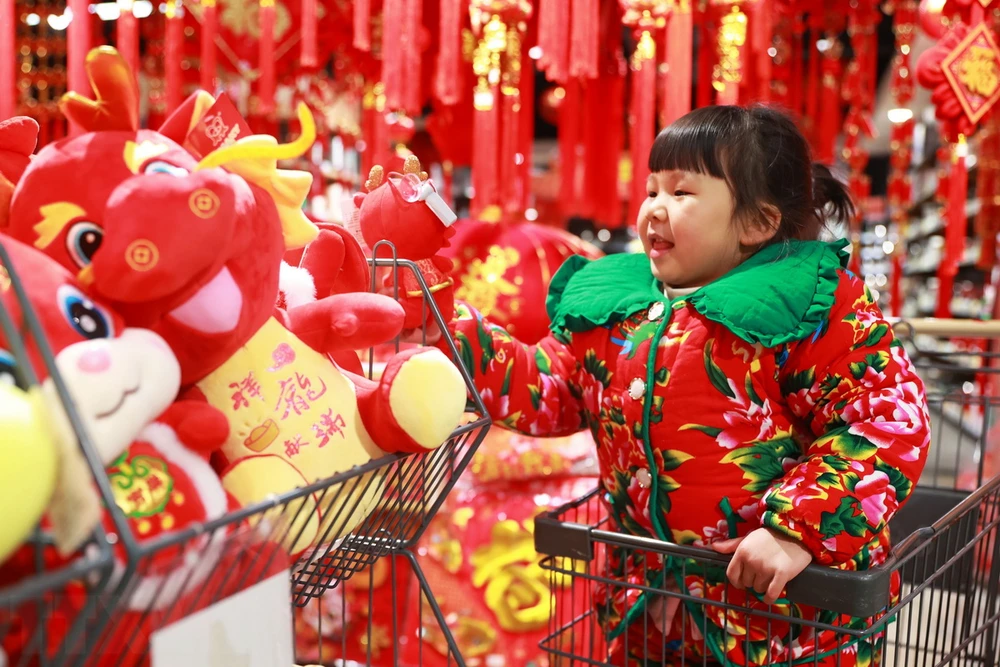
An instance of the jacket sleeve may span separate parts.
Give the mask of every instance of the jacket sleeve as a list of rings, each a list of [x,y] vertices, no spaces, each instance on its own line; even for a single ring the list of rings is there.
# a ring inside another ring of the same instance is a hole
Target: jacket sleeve
[[[831,317],[813,336],[791,346],[780,373],[782,394],[795,415],[807,426],[805,457],[766,492],[761,502],[762,525],[799,540],[813,553],[816,564],[840,565],[855,557],[884,530],[889,520],[910,495],[925,463],[931,433],[924,386],[906,353],[863,282],[841,270]]]
[[[569,435],[585,428],[582,394],[576,379],[580,367],[574,352],[571,334],[549,335],[534,345],[526,345],[513,338],[504,328],[490,322],[468,304],[458,301],[456,305],[456,317],[448,327],[461,357],[492,419],[504,427],[530,436],[551,437]],[[443,342],[438,346],[447,351]]]

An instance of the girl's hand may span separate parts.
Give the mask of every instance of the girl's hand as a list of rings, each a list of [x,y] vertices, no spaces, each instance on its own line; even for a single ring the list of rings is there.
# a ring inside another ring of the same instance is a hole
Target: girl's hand
[[[746,536],[712,544],[716,552],[734,555],[726,573],[730,581],[739,590],[750,589],[764,595],[764,602],[772,606],[781,595],[787,583],[800,574],[812,561],[812,555],[801,543],[766,528],[759,528]]]

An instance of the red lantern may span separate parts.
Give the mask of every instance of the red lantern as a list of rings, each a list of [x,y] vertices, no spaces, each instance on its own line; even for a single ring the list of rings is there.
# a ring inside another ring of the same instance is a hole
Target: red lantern
[[[455,226],[456,234],[441,254],[451,259],[455,267],[451,273],[456,285],[455,297],[471,304],[492,321],[503,326],[523,343],[535,343],[547,334],[549,321],[547,314],[538,304],[544,304],[552,276],[567,258],[575,254],[596,258],[603,254],[596,247],[561,229],[526,222],[503,224],[461,219]]]

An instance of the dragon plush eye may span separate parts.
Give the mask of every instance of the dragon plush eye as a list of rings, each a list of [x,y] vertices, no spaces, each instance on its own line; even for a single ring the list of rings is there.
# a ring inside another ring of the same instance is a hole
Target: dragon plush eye
[[[103,229],[92,222],[82,221],[71,225],[66,238],[67,251],[80,268],[88,266],[99,248],[103,239]]]
[[[68,285],[62,285],[57,292],[57,299],[61,310],[68,323],[82,336],[87,339],[111,338],[114,334],[112,318],[101,308],[88,299],[77,289]]]
[[[178,177],[183,177],[189,175],[189,171],[185,168],[176,166],[163,161],[156,160],[147,164],[143,171],[147,174],[166,174]]]
[[[16,371],[16,362],[12,354],[3,349],[0,349],[0,385],[15,386],[19,386],[18,375]],[[20,388],[25,389],[25,387]]]

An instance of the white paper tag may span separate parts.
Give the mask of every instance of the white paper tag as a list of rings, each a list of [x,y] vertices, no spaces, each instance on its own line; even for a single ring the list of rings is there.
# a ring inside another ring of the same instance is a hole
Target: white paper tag
[[[194,614],[153,633],[151,637],[152,667],[262,667],[289,666],[294,663],[293,623],[291,605],[290,572],[287,570]]]

